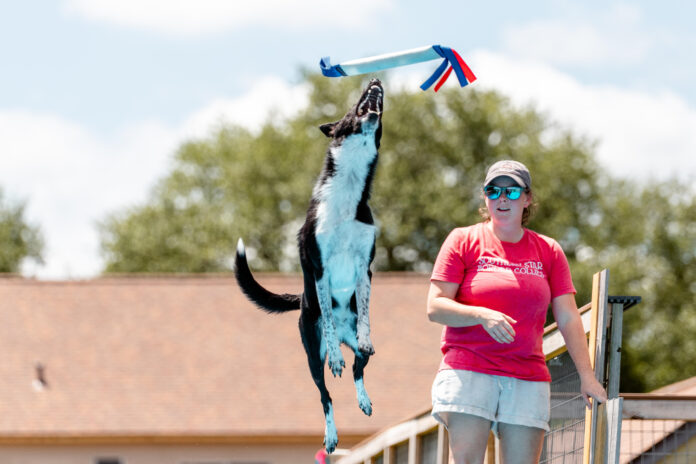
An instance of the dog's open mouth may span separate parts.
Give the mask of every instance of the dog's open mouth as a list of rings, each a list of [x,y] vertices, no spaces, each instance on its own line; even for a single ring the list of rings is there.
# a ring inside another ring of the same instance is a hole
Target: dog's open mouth
[[[358,118],[368,114],[373,113],[379,115],[381,115],[383,108],[383,89],[379,80],[375,80],[371,81],[369,86],[358,106],[357,111]]]

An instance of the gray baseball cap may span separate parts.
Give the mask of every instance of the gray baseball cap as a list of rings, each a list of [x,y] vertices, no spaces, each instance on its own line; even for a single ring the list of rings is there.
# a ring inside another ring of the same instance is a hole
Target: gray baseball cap
[[[483,185],[486,186],[497,177],[503,176],[507,176],[513,179],[518,185],[527,189],[531,189],[531,176],[528,169],[522,163],[511,160],[503,160],[495,163],[489,168]]]

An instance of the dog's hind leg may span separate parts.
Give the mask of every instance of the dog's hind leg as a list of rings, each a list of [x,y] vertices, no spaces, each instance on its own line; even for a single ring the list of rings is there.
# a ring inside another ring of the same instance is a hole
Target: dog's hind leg
[[[325,417],[325,427],[324,446],[329,454],[335,450],[338,442],[337,430],[335,424],[332,400],[325,383],[324,372],[324,367],[325,353],[322,349],[322,339],[319,328],[315,321],[301,316],[300,321],[300,329],[302,340],[308,359],[308,363],[313,380],[320,393],[323,410]]]
[[[316,286],[317,298],[320,305],[323,336],[327,351],[329,368],[334,376],[341,376],[345,363],[343,356],[340,350],[340,342],[337,335],[335,321],[333,316],[332,301],[328,276],[325,274],[320,278],[316,279]]]
[[[353,367],[353,375],[359,407],[366,415],[370,416],[372,413],[372,405],[364,385],[364,370],[369,361],[370,355],[365,353],[358,349],[358,345],[357,330],[352,338],[351,336],[343,341],[350,347],[355,354],[355,357]],[[354,312],[357,310],[357,295],[351,301],[351,306]]]
[[[356,290],[357,316],[357,331],[358,351],[368,356],[375,353],[370,337],[369,304],[371,288],[371,272],[368,268],[365,272],[361,273],[361,278],[358,282]]]
[[[353,373],[358,403],[360,408],[366,415],[370,416],[372,413],[372,405],[365,388],[363,379],[364,369],[368,362],[369,356],[365,355],[357,350],[353,367]]]
[[[324,408],[325,418],[325,428],[324,445],[327,453],[331,454],[335,450],[338,443],[338,439],[336,426],[334,420],[334,416],[332,403],[330,400],[327,405],[326,404]]]

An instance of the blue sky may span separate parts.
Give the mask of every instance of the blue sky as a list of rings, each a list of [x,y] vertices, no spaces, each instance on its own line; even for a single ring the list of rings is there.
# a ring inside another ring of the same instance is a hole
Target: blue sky
[[[221,0],[70,0],[32,1],[0,3],[0,185],[9,198],[27,201],[27,217],[42,228],[47,244],[45,264],[26,263],[23,274],[48,279],[87,278],[101,270],[96,222],[113,212],[145,201],[152,186],[166,173],[176,147],[187,138],[204,136],[223,119],[253,128],[269,114],[290,115],[304,104],[306,95],[298,80],[300,68],[318,69],[319,58],[329,55],[335,62],[434,44],[447,45],[459,51],[480,79],[473,85],[503,91],[518,105],[533,104],[564,126],[598,141],[599,162],[616,173],[639,178],[686,176],[696,173],[696,68],[693,64],[696,35],[691,29],[696,7],[686,2],[535,1],[527,2],[425,2],[385,0],[342,2],[315,0],[234,2]],[[389,78],[415,90],[438,63],[396,69]]]

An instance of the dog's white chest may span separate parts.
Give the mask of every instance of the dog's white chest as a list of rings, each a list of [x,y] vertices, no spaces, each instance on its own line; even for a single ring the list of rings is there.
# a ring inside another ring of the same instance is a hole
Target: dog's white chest
[[[370,256],[375,239],[376,231],[375,226],[353,220],[340,223],[325,233],[318,233],[316,237],[319,247],[325,272],[329,275],[332,296],[340,300],[350,297],[354,291],[358,280],[363,273],[367,272]]]
[[[370,145],[363,134],[348,137],[342,145],[333,148],[331,154],[334,161],[334,172],[315,188],[314,196],[319,200],[316,228],[317,233],[323,233],[355,219],[357,207],[365,190],[370,167],[377,154],[374,142]]]

